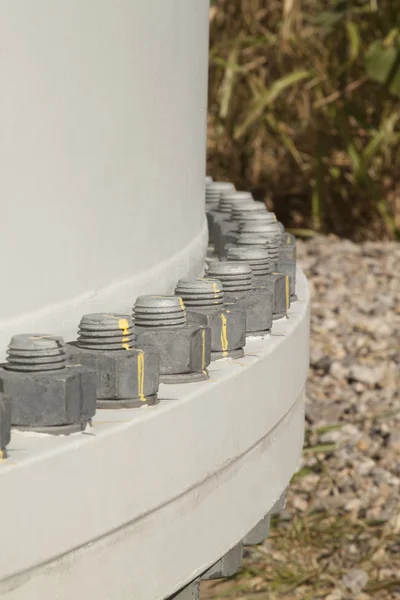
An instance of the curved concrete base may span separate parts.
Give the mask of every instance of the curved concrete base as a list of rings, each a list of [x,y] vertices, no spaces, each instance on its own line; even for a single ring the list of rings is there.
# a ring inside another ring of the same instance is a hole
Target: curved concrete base
[[[142,409],[97,411],[91,435],[79,434],[64,437],[42,436],[15,432],[9,447],[10,458],[0,464],[1,509],[0,529],[4,543],[0,571],[0,596],[5,600],[68,600],[75,598],[159,600],[171,595],[202,574],[241,541],[273,507],[288,484],[301,456],[304,430],[304,387],[308,372],[309,305],[307,285],[304,276],[298,271],[298,302],[288,311],[288,318],[274,323],[271,337],[247,339],[245,356],[240,359],[212,363],[209,368],[210,380],[193,385],[160,385],[159,405]],[[16,498],[22,507],[15,516]],[[154,577],[154,567],[163,565]]]

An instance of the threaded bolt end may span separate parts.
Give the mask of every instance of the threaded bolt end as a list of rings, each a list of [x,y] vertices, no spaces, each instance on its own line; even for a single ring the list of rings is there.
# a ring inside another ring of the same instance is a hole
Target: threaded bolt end
[[[133,348],[134,343],[133,320],[129,315],[110,313],[96,313],[84,315],[81,320],[79,326],[77,346],[95,351],[114,350],[129,350]]]
[[[236,243],[237,246],[246,246],[268,248],[268,240],[261,236],[252,235],[248,235],[244,234],[239,236]]]
[[[230,249],[229,249],[227,257],[228,261],[242,261],[250,264],[252,270],[256,277],[271,274],[272,270],[270,257],[268,249],[256,247],[235,247]]]
[[[204,279],[200,278],[195,280],[183,279],[179,280],[175,289],[175,295],[182,298],[186,307],[209,308],[220,308],[224,306],[224,295],[222,282],[216,279]]]
[[[144,295],[138,297],[135,303],[133,311],[133,319],[135,327],[158,328],[162,327],[183,326],[187,322],[185,306],[182,298],[177,296],[160,296]]]
[[[245,223],[249,223],[253,225],[258,225],[256,224],[264,225],[268,224],[268,225],[277,223],[274,213],[266,211],[255,211],[257,212],[251,211],[253,212],[247,212],[243,214],[242,219],[238,224],[238,231],[243,227]]]
[[[214,181],[212,182],[206,183],[206,203],[208,207],[214,206],[217,207],[222,193],[226,191],[234,191],[235,189],[234,184],[229,182],[224,182]]]
[[[254,199],[251,193],[246,191],[229,191],[227,192],[222,192],[219,202],[218,209],[219,212],[230,214],[234,205],[236,207],[245,206],[254,203]]]
[[[231,262],[223,261],[221,262],[216,262],[211,264],[207,272],[207,276],[213,279],[216,278],[222,283],[225,293],[236,292],[245,292],[253,289],[253,273],[250,265],[243,262]]]
[[[247,234],[247,233],[266,237],[269,239],[276,237],[276,238],[280,238],[281,234],[279,228],[275,222],[261,222],[254,220],[244,221],[239,225],[241,233]]]
[[[63,369],[66,365],[65,343],[62,337],[49,334],[21,334],[12,337],[7,352],[7,361],[5,368],[12,371],[28,372],[47,371],[54,371]]]
[[[247,204],[239,206],[232,205],[231,220],[236,221],[243,221],[245,215],[252,214],[260,213],[265,214],[267,211],[265,205],[259,202],[254,202]]]

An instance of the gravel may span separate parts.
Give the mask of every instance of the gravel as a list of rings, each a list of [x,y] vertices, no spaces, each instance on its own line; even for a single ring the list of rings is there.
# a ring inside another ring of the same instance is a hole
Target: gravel
[[[319,236],[307,242],[298,241],[298,261],[308,277],[312,300],[310,366],[306,405],[306,435],[303,459],[289,489],[286,509],[276,520],[269,539],[260,547],[247,551],[242,572],[233,580],[223,582],[204,589],[205,597],[252,597],[261,593],[268,600],[293,598],[339,600],[400,599],[400,254],[400,244],[394,242],[357,244],[331,236]]]

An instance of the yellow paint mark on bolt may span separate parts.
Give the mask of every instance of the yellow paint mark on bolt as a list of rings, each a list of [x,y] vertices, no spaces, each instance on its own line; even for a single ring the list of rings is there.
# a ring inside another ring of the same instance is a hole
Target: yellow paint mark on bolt
[[[227,334],[227,321],[226,317],[222,312],[221,315],[221,323],[222,321],[221,330],[221,342],[222,352],[224,357],[227,356],[228,343]]]
[[[287,276],[285,277],[286,289],[286,310],[290,309],[289,308],[289,276]]]
[[[288,235],[287,238],[287,242],[285,243],[290,244],[290,235]]]
[[[124,338],[125,336],[129,336],[129,325],[128,320],[123,318],[118,320],[118,325],[119,327],[122,331],[123,336],[122,343],[122,347],[126,350],[130,350],[129,344],[128,343],[124,343]]]
[[[205,332],[204,328],[201,332],[202,340],[202,370],[204,373],[206,368],[205,349]]]
[[[138,379],[138,393],[139,399],[143,402],[147,401],[144,395],[144,376],[145,372],[144,355],[142,351],[140,351],[137,357]]]
[[[179,298],[180,305],[183,311],[185,311],[185,306],[184,302],[182,298]]]
[[[4,451],[2,450],[0,450],[0,462],[4,460],[5,460],[6,456]]]
[[[274,215],[274,220],[277,221],[277,218],[275,214]]]

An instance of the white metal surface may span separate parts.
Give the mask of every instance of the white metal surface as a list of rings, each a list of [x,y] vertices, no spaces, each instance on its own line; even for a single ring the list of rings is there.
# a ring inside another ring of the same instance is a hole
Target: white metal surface
[[[208,45],[208,0],[153,0],[146,2],[127,0],[6,0],[0,3],[0,71],[2,80],[0,98],[0,197],[1,219],[0,252],[3,258],[3,283],[0,298],[0,361],[11,335],[25,331],[56,332],[72,340],[82,313],[103,310],[130,311],[135,297],[142,292],[168,292],[179,277],[199,274],[206,246],[204,195]]]
[[[1,512],[0,595],[7,600],[68,600],[75,598],[159,600],[181,587],[214,562],[241,539],[269,510],[287,485],[297,465],[302,447],[304,423],[304,387],[308,370],[309,303],[307,283],[302,272],[298,271],[298,302],[292,305],[288,318],[275,321],[271,338],[249,338],[244,359],[217,361],[210,366],[211,381],[194,384],[160,386],[160,405],[135,410],[97,411],[92,435],[79,434],[63,438],[15,434],[10,445],[10,459],[0,465]]]

